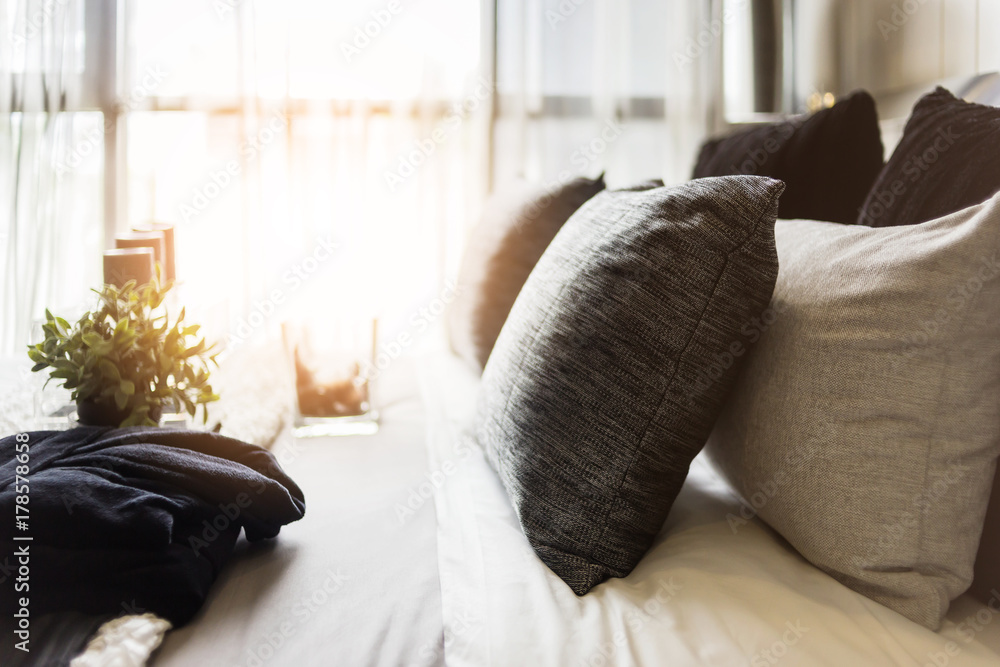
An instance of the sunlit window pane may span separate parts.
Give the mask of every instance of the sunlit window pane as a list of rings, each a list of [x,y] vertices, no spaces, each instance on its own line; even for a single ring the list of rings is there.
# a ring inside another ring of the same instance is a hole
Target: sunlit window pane
[[[441,281],[461,247],[461,236],[483,192],[489,86],[481,83],[479,5],[463,0],[370,3],[260,0],[235,3],[185,0],[179,3],[144,0],[128,4],[133,87],[141,85],[139,74],[152,68],[167,74],[151,94],[153,110],[132,110],[127,119],[129,218],[131,225],[152,219],[177,225],[178,273],[200,295],[222,292],[232,301],[235,318],[277,288],[289,307],[322,305],[383,316],[387,334],[441,290]],[[339,245],[337,254],[302,282],[295,272],[304,259],[329,240]],[[474,97],[468,110],[455,105]],[[410,157],[421,142],[425,149],[415,158]]]
[[[381,4],[303,0],[260,0],[235,3],[198,0],[132,1],[128,5],[130,36],[132,86],[137,85],[142,73],[151,67],[165,70],[169,76],[155,92],[160,97],[233,97],[240,94],[270,98],[405,100],[421,96],[454,97],[460,94],[480,56],[479,3],[466,0],[422,0],[418,3],[388,2]]]

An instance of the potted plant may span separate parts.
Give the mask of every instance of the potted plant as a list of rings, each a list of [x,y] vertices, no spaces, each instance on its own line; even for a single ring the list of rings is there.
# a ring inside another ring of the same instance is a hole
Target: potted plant
[[[195,415],[198,404],[202,406],[203,420],[207,422],[207,403],[219,399],[208,382],[210,363],[217,365],[216,356],[202,338],[197,337],[199,325],[182,325],[185,313],[183,308],[174,322],[160,306],[173,283],[161,284],[155,279],[140,287],[132,280],[120,288],[109,284],[96,291],[100,299],[98,310],[85,313],[72,327],[65,319],[53,316],[47,309],[43,341],[29,346],[28,353],[35,372],[51,367],[49,380],[58,379],[72,392],[80,423],[109,426],[157,425],[166,406]]]

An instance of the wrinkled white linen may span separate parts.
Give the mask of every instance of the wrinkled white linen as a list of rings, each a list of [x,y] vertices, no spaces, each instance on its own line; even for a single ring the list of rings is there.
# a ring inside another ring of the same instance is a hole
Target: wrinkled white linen
[[[446,663],[451,666],[564,665],[601,667],[611,665],[890,665],[996,665],[1000,656],[989,649],[1000,635],[1000,615],[962,597],[940,633],[935,633],[850,590],[807,562],[759,520],[735,496],[701,457],[694,462],[689,478],[653,548],[627,578],[606,581],[584,597],[578,597],[536,557],[521,532],[515,513],[498,479],[470,437],[478,378],[455,358],[443,355],[423,365],[422,382],[428,413],[430,471],[440,473],[437,488],[438,549]],[[979,623],[964,620],[979,614]]]

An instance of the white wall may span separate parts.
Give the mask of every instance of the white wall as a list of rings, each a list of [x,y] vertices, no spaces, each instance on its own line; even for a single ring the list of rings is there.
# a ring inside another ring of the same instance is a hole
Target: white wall
[[[806,94],[810,87],[841,93],[863,87],[876,94],[911,88],[935,81],[1000,70],[1000,0],[797,0],[797,19],[798,89]]]

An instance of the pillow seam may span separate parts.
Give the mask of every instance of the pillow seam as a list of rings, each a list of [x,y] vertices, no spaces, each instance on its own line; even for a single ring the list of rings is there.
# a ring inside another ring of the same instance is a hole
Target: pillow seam
[[[497,419],[498,424],[502,424],[506,422],[514,392],[513,387],[524,374],[524,368],[528,355],[522,354],[516,373],[512,376],[511,383],[512,390],[508,392],[504,406]],[[632,204],[608,225],[608,227],[595,243],[595,247],[616,231],[620,222],[639,208],[639,202]],[[536,347],[538,336],[544,326],[556,313],[556,308],[554,304],[547,309],[546,314],[532,333],[530,343],[524,349],[532,349]],[[554,301],[559,300],[572,283],[565,283],[556,295]],[[597,252],[596,247],[590,250],[585,257],[589,258],[595,256]],[[497,459],[498,469],[506,467],[498,455]],[[570,219],[563,225],[568,224]]]
[[[602,519],[602,532],[591,544],[586,561],[595,562],[594,553],[601,542],[608,529],[608,520],[614,507],[622,499],[622,490],[633,466],[639,455],[640,451],[644,450],[643,444],[648,434],[650,428],[660,413],[666,400],[671,386],[681,366],[681,362],[690,346],[695,334],[704,321],[705,314],[715,295],[722,277],[726,274],[731,262],[732,257],[743,250],[746,246],[756,235],[762,222],[771,210],[771,206],[767,206],[760,213],[756,221],[744,240],[736,247],[725,254],[725,259],[713,285],[712,291],[706,301],[698,320],[693,326],[683,349],[677,357],[677,362],[673,373],[652,416],[649,420],[626,468],[616,490]],[[605,563],[599,562],[603,567],[610,569],[616,569]],[[770,203],[775,204],[773,199]]]

